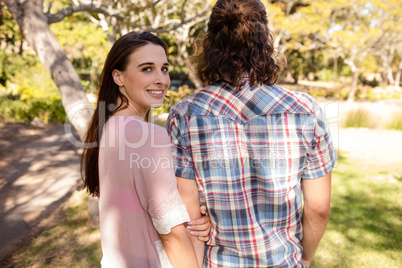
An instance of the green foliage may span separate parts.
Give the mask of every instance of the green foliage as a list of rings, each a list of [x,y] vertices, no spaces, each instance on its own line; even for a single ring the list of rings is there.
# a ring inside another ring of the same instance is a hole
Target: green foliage
[[[395,87],[377,87],[375,88],[370,88],[367,93],[367,99],[373,100],[388,99],[399,99],[402,97],[402,93],[401,90]]]
[[[6,5],[4,1],[0,1],[0,47],[6,46],[9,51],[16,53],[20,49],[19,44],[24,39],[18,26],[14,20],[11,14],[8,10]]]
[[[47,70],[40,64],[37,64],[34,66],[26,68],[22,68],[15,76],[9,80],[18,86],[18,93],[23,101],[24,99],[41,98],[46,98],[60,95],[58,89]]]
[[[179,87],[177,91],[169,90],[165,98],[164,103],[160,108],[154,110],[153,112],[154,114],[158,114],[169,113],[170,109],[171,106],[178,102],[182,99],[194,93],[194,89],[190,89],[188,85],[184,85],[180,87]]]
[[[309,77],[312,73],[315,81],[317,77],[316,74],[321,69],[325,68],[324,61],[324,56],[321,51],[316,50],[314,51],[309,51],[303,48],[294,49],[292,46],[294,44],[288,44],[289,50],[285,53],[287,61],[287,65],[285,69],[291,73],[293,78],[297,81],[300,78],[304,78]]]
[[[51,121],[54,122],[64,122],[66,115],[63,108],[57,87],[51,78],[48,72],[41,64],[36,56],[30,55],[8,54],[1,50],[0,55],[4,60],[7,67],[5,72],[7,81],[5,87],[0,85],[0,120],[21,122],[30,122],[36,117],[40,118],[45,122]]]
[[[359,80],[363,86],[366,86],[375,87],[379,86],[379,80],[378,82],[375,78],[372,80],[367,80],[361,73],[359,76]]]
[[[344,122],[343,128],[344,127],[367,128],[374,128],[376,124],[376,123],[373,119],[369,111],[363,108],[358,107],[360,108],[355,109],[351,109],[346,115],[346,119]]]
[[[111,46],[106,34],[101,28],[88,21],[80,15],[75,14],[60,22],[50,25],[51,30],[54,32],[59,42],[63,48],[68,58],[72,63],[75,69],[82,80],[84,80],[83,85],[86,92],[94,92],[96,89],[98,78],[102,70],[106,56]]]
[[[40,65],[39,59],[34,55],[29,54],[23,55],[18,54],[14,53],[9,53],[5,51],[0,51],[0,79],[2,85],[6,85],[7,81],[12,81],[15,76],[21,72],[25,72],[28,67],[29,68]],[[27,73],[25,73],[21,76],[23,77],[27,75]],[[19,81],[18,78],[13,80]]]
[[[351,74],[353,74],[351,69],[350,66],[346,65],[341,69],[341,73],[340,71],[339,76],[349,77],[353,75]]]
[[[27,117],[29,109],[29,105],[25,102],[27,101],[15,100],[0,99],[0,119],[6,121],[17,121],[15,122],[23,121],[28,122]]]
[[[341,89],[340,87],[339,94],[339,98],[343,100],[346,100],[351,89],[349,88],[351,87],[342,87]]]
[[[308,91],[308,92],[311,96],[315,98],[318,97],[328,98],[332,98],[336,97],[337,93],[335,89],[321,88],[313,88],[309,90]]]
[[[41,119],[45,122],[64,122],[66,118],[66,114],[62,105],[60,97],[49,97],[44,99],[33,98],[25,100],[11,100],[3,98],[0,98],[0,120],[6,121],[23,122],[28,122],[32,121],[35,117],[39,117]]]
[[[361,66],[362,72],[367,73],[373,73],[377,71],[378,69],[378,64],[376,58],[372,55],[367,55],[364,59],[361,64],[362,64]]]
[[[333,70],[325,68],[324,68],[320,70],[316,73],[316,75],[320,81],[330,81],[334,80],[335,75],[334,74]]]

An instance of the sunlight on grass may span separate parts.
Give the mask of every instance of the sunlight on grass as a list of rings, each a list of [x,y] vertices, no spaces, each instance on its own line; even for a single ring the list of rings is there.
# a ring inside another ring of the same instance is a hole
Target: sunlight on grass
[[[377,172],[373,173],[369,170],[359,170],[353,165],[345,160],[342,160],[333,172],[331,218],[314,260],[310,267],[399,267],[402,262],[402,255],[400,251],[402,244],[402,236],[400,231],[402,227],[402,203],[400,197],[402,190],[402,185],[400,181],[393,182],[389,181],[376,181],[372,178],[385,172]]]
[[[87,227],[87,193],[81,191],[74,193],[70,200],[70,205],[64,213],[63,219],[54,227],[33,240],[32,244],[21,250],[14,255],[10,263],[11,267],[80,267],[84,268],[91,267],[99,267],[101,257],[100,234],[99,229]]]

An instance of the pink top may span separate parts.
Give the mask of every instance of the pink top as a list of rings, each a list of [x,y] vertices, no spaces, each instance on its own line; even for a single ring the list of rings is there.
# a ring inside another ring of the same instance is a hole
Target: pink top
[[[172,227],[190,220],[184,204],[178,192],[171,155],[171,144],[165,129],[157,125],[141,121],[129,116],[113,116],[105,124],[101,138],[99,154],[99,170],[100,192],[99,205],[101,240],[103,255],[101,263],[102,267],[172,267],[162,245],[159,235],[170,233]]]

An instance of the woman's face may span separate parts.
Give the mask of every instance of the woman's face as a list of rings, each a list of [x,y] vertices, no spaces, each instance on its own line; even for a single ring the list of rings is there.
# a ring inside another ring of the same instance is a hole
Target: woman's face
[[[164,98],[170,85],[170,78],[168,72],[169,65],[167,59],[164,49],[160,46],[152,44],[148,44],[139,48],[129,56],[129,62],[125,71],[113,70],[113,78],[115,82],[119,87],[120,92],[128,98],[129,102],[129,108],[136,114],[142,116],[151,108],[156,108],[162,106]]]

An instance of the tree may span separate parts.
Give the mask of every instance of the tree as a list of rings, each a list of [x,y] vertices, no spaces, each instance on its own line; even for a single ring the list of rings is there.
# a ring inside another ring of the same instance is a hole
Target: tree
[[[384,36],[384,40],[382,40],[380,48],[372,53],[379,57],[382,64],[385,79],[388,85],[400,86],[400,81],[402,69],[402,18],[400,15],[402,12],[402,6],[397,2],[392,0],[388,0],[387,3],[377,3],[381,6],[378,11],[381,15],[382,19],[376,21],[377,27],[381,27],[382,31],[386,33]],[[395,69],[395,79],[393,75]]]
[[[318,59],[322,56],[321,53],[325,46],[317,33],[319,33],[322,27],[320,24],[312,23],[310,21],[319,19],[319,15],[309,12],[311,5],[308,0],[266,0],[262,2],[266,7],[269,20],[270,28],[273,33],[275,49],[281,54],[285,54],[287,61],[287,65],[285,70],[290,73],[297,84],[300,75],[306,76],[317,71],[322,65]]]
[[[89,109],[77,109],[77,107],[83,107],[83,103],[88,103],[88,100],[79,78],[71,62],[67,59],[66,55],[48,25],[48,19],[43,12],[43,1],[39,0],[21,0],[17,1],[9,0],[5,0],[6,5],[18,24],[24,37],[28,43],[35,51],[41,61],[50,74],[55,83],[59,89],[61,95],[63,106],[68,116],[71,123],[77,131],[82,141],[86,132],[87,127],[92,116],[93,110]],[[74,111],[72,114],[70,111]]]
[[[400,6],[396,0],[389,0],[385,3],[379,0],[374,1],[360,0],[347,1],[341,0],[324,1],[309,0],[310,5],[316,14],[320,14],[320,20],[325,26],[320,34],[323,38],[330,49],[337,52],[343,58],[345,63],[350,67],[353,74],[351,89],[348,95],[348,101],[353,102],[355,98],[362,62],[367,55],[372,54],[380,50],[385,46],[393,42],[396,31],[390,26],[395,19],[400,17],[397,12],[401,10]]]

